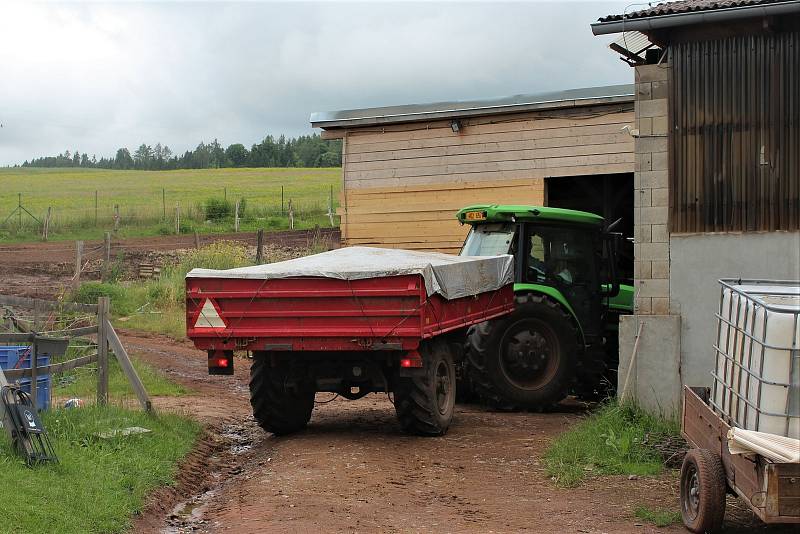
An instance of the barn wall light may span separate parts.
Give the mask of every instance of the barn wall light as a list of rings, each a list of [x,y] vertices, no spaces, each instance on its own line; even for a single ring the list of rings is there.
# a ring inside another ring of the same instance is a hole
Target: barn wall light
[[[454,133],[459,133],[462,128],[462,124],[461,123],[458,119],[453,119],[450,124],[451,128]]]

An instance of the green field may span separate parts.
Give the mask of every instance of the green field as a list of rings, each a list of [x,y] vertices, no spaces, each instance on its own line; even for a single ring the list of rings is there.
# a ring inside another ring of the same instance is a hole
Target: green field
[[[17,206],[20,193],[22,205],[41,221],[50,206],[52,213],[49,239],[86,239],[99,238],[114,227],[114,206],[119,205],[119,237],[167,234],[175,232],[176,203],[180,205],[182,233],[206,233],[231,231],[233,226],[232,216],[209,223],[204,207],[208,198],[227,199],[231,204],[243,199],[245,206],[240,227],[242,231],[264,229],[284,229],[288,227],[288,202],[292,200],[296,228],[331,225],[327,215],[329,198],[333,197],[333,208],[337,207],[341,181],[341,168],[239,168],[157,171],[133,171],[69,168],[2,168],[0,172],[0,224],[0,241],[15,241],[35,239],[41,235],[41,225],[25,213],[7,218]]]

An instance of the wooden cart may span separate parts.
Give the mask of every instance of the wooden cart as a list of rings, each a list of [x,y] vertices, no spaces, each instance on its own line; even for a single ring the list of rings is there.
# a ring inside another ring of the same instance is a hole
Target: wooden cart
[[[681,511],[684,524],[690,531],[698,533],[712,532],[720,528],[724,519],[726,493],[732,493],[743,499],[764,523],[800,524],[800,463],[773,463],[758,455],[732,455],[728,447],[728,433],[730,426],[712,410],[709,404],[710,388],[685,386],[683,398],[682,434],[692,447],[685,459],[681,471]]]

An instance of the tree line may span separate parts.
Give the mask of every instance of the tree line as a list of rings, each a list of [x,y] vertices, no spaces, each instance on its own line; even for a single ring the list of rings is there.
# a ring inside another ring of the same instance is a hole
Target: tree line
[[[68,150],[58,155],[37,158],[23,162],[22,167],[84,167],[88,168],[154,170],[194,169],[234,167],[335,167],[341,165],[342,145],[340,140],[324,140],[317,134],[292,138],[267,136],[262,142],[252,145],[249,150],[241,143],[232,144],[224,149],[217,139],[210,143],[201,142],[194,150],[188,150],[181,154],[174,154],[168,146],[157,143],[153,146],[143,143],[132,153],[126,148],[119,148],[114,157],[103,157],[99,159],[77,150],[73,153]]]

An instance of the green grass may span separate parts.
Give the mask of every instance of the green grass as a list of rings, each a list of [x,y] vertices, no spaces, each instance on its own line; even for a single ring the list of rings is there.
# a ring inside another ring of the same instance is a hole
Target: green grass
[[[175,202],[180,202],[182,219],[181,232],[219,233],[233,231],[232,219],[207,224],[203,206],[209,198],[226,198],[232,202],[244,198],[247,206],[240,227],[241,231],[286,229],[289,221],[281,211],[281,185],[284,189],[284,210],[290,198],[295,208],[295,228],[311,228],[316,225],[331,226],[326,214],[332,187],[334,210],[337,205],[341,182],[341,168],[277,168],[211,169],[160,171],[125,171],[100,169],[52,168],[2,168],[0,172],[0,224],[16,208],[20,192],[23,206],[42,221],[49,206],[53,209],[49,240],[70,239],[102,239],[103,233],[113,229],[114,204],[119,205],[121,218],[119,238],[174,233]],[[42,227],[23,213],[21,229],[16,215],[4,226],[0,227],[0,241],[17,241],[39,239]],[[95,191],[98,196],[97,220],[95,224]],[[162,187],[166,194],[162,200]]]
[[[578,485],[586,476],[623,474],[644,476],[660,474],[664,468],[659,453],[644,443],[647,436],[647,443],[657,442],[659,437],[673,436],[679,433],[679,423],[654,416],[633,405],[619,406],[613,402],[601,407],[573,428],[557,438],[545,454],[545,463],[548,475],[554,478],[557,484],[568,487]]]
[[[645,506],[637,506],[634,513],[637,518],[651,523],[658,527],[664,527],[681,522],[682,520],[680,512],[678,511],[666,509],[651,509]]]
[[[95,398],[97,387],[97,371],[93,368],[86,367],[53,377],[52,395],[62,399],[73,398],[80,398],[86,400],[91,400]],[[159,371],[132,356],[131,361],[138,375],[150,396],[179,396],[187,393],[187,389],[169,380]],[[111,399],[122,400],[135,398],[135,394],[128,380],[116,359],[111,357],[109,363],[109,395]]]
[[[156,486],[173,484],[178,462],[191,449],[201,428],[198,424],[180,416],[165,414],[154,416],[113,406],[54,411],[44,413],[44,423],[54,443],[60,463],[29,468],[11,451],[7,438],[0,439],[0,470],[3,474],[3,482],[0,486],[0,528],[3,532],[26,533],[105,533],[122,532],[129,528],[131,515],[141,510],[147,493]],[[104,440],[96,437],[96,433],[138,425],[150,429],[152,433]]]

